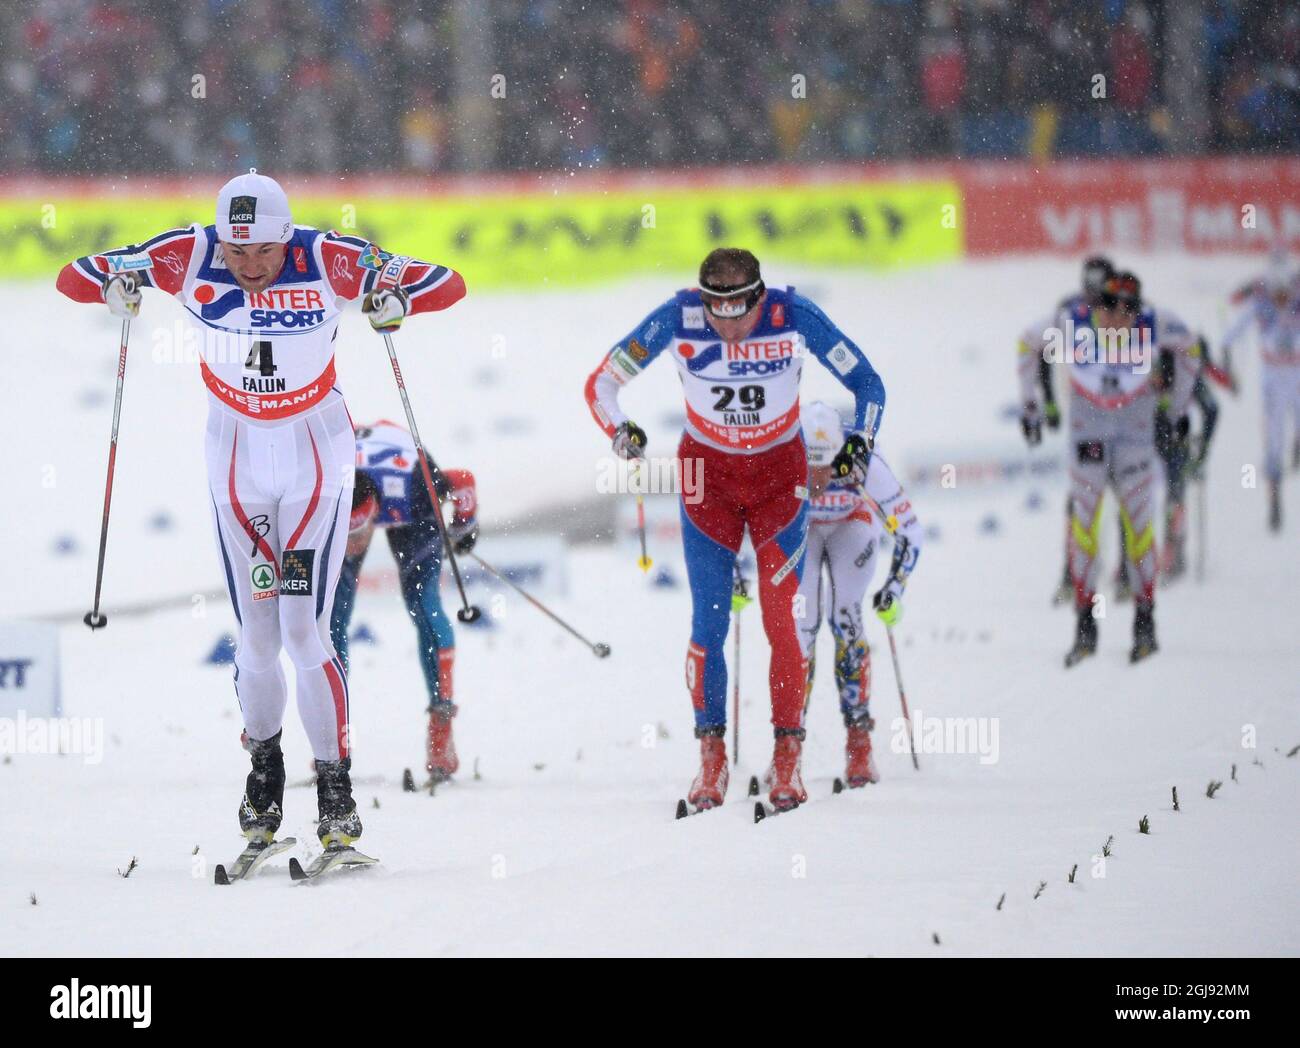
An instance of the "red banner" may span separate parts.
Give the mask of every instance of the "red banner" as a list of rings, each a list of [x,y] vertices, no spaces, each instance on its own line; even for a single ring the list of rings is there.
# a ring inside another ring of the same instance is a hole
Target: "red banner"
[[[1300,159],[1231,159],[1061,162],[1038,166],[1021,162],[954,164],[951,171],[963,187],[967,254],[974,256],[1047,252],[1075,256],[1099,249],[1212,252],[1225,251],[1265,251],[1279,243],[1300,251]]]

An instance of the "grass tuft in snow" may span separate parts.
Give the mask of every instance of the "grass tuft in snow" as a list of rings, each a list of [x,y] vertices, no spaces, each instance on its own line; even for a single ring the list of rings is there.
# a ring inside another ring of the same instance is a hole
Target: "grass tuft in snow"
[[[138,861],[136,857],[132,856],[124,872],[120,867],[117,871],[120,877],[124,879],[128,878],[138,865]]]
[[[1207,784],[1206,793],[1207,798],[1213,799],[1218,790],[1222,787],[1223,783],[1219,780],[1212,780]]]
[[[1139,822],[1139,833],[1144,834],[1149,834],[1149,820],[1147,815],[1144,815]]]
[[[1181,811],[1178,799],[1177,789],[1175,785],[1174,787],[1171,787],[1172,792],[1173,810],[1175,812]]]

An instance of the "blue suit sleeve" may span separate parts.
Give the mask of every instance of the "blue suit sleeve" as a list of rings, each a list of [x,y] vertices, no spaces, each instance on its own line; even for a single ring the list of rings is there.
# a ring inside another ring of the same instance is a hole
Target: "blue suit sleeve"
[[[803,336],[808,349],[854,395],[855,403],[853,427],[855,431],[870,433],[873,437],[880,427],[885,401],[885,390],[882,380],[861,349],[832,322],[821,309],[802,296],[791,295],[792,315],[796,326]]]
[[[671,342],[675,331],[676,300],[670,300],[651,313],[632,331],[607,352],[595,370],[588,376],[584,389],[584,395],[593,418],[607,435],[613,437],[618,426],[627,421],[627,417],[619,405],[618,396],[620,388],[641,373]]]
[[[611,356],[623,350],[638,368],[642,369],[654,360],[671,342],[675,329],[675,316],[679,307],[675,299],[670,299],[653,311],[611,349]]]

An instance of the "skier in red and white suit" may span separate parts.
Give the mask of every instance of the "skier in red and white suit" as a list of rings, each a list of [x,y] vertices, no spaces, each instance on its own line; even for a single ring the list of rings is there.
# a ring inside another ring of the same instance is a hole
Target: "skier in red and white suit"
[[[804,358],[818,358],[855,397],[853,426],[833,464],[837,476],[865,474],[885,400],[884,384],[864,354],[815,304],[792,289],[766,288],[757,257],[743,248],[716,248],[701,263],[699,287],[678,292],[611,349],[587,381],[584,394],[593,417],[621,458],[643,458],[648,438],[619,405],[619,390],[661,355],[673,360],[682,381],[687,423],[676,454],[684,477],[695,464],[699,491],[683,490],[680,505],[684,554],[692,598],[692,624],[686,662],[686,682],[694,711],[702,763],[686,799],[699,811],[722,804],[729,780],[725,748],[727,670],[723,650],[729,622],[735,561],[747,529],[756,552],[763,625],[772,652],[769,673],[774,749],[768,779],[772,806],[785,810],[808,799],[801,775],[805,666],[793,612],[808,535],[807,459],[800,428],[799,391]]]
[[[318,779],[319,835],[326,844],[347,844],[362,832],[351,796],[346,673],[330,640],[330,616],[346,543],[354,477],[355,433],[335,377],[334,344],[343,305],[358,298],[375,331],[395,331],[406,315],[445,309],[466,293],[461,275],[443,266],[385,253],[363,239],[294,225],[286,195],[276,181],[253,170],[228,182],[218,194],[215,224],[174,229],[137,244],[76,259],[62,269],[56,286],[77,302],[104,303],[119,317],[137,316],[143,286],[175,296],[188,312],[200,342],[200,373],[211,395],[206,444],[209,485],[221,564],[240,628],[235,658],[235,684],[253,764],[240,812],[241,827],[250,840],[271,840],[282,819],[284,771],[279,742],[288,694],[279,656],[285,650],[296,668],[298,708],[315,757]]]

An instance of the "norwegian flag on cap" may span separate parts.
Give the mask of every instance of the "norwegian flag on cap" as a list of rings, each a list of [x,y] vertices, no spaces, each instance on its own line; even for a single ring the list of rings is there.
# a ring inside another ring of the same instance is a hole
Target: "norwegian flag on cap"
[[[219,239],[226,241],[246,241],[256,243],[287,243],[293,236],[293,222],[287,197],[282,188],[274,179],[257,173],[256,168],[225,183],[218,195],[216,210],[216,226]]]

